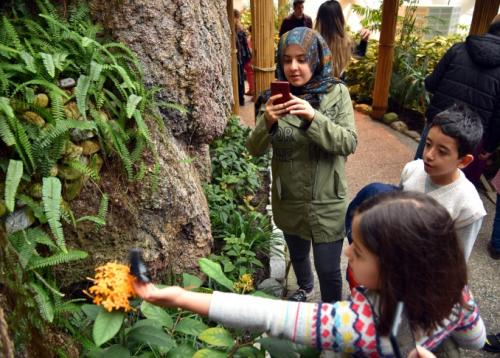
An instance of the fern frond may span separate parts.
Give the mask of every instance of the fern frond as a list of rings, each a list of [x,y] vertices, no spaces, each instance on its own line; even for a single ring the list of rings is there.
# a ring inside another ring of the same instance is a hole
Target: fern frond
[[[54,318],[54,308],[49,295],[41,286],[35,283],[30,282],[30,286],[34,294],[34,298],[38,305],[39,312],[44,319],[49,322],[52,322]]]
[[[43,207],[42,204],[34,200],[34,199],[27,195],[20,193],[15,197],[18,199],[28,206],[33,212],[34,215],[39,221],[42,224],[46,223],[47,221],[46,217],[43,211]]]
[[[3,28],[11,44],[12,43],[16,49],[20,51],[23,50],[23,47],[19,37],[16,30],[12,24],[7,18],[6,16],[3,16],[2,23],[3,21]]]
[[[114,146],[119,155],[125,169],[130,180],[133,180],[133,173],[131,157],[129,152],[125,144],[122,140],[117,132],[110,126],[111,131],[110,131],[113,141]]]
[[[100,204],[98,213],[98,217],[102,219],[103,220],[105,220],[107,215],[108,210],[109,198],[107,194],[103,194]]]
[[[23,18],[23,25],[28,29],[30,33],[35,34],[37,34],[37,37],[41,37],[45,38],[46,41],[50,41],[52,40],[50,36],[40,24],[30,19],[25,18],[24,20]]]
[[[37,257],[32,259],[28,267],[28,269],[32,270],[50,267],[56,266],[65,263],[84,259],[88,256],[87,252],[79,250],[70,250],[66,252],[60,252],[48,257]]]
[[[0,115],[0,137],[8,147],[16,144],[16,140],[14,135],[10,128],[6,118],[2,115]]]
[[[26,268],[33,255],[36,254],[35,248],[36,242],[32,240],[29,240],[26,230],[22,230],[12,234],[8,236],[8,239],[13,248],[15,249],[19,263],[23,269]]]
[[[96,129],[95,123],[91,121],[67,120],[63,120],[61,121],[57,121],[55,126],[48,131],[39,141],[39,148],[42,149],[49,147],[53,143],[55,139],[69,131],[70,129],[74,128],[82,130],[92,130]]]
[[[14,111],[12,107],[11,106],[10,101],[8,98],[4,97],[0,97],[0,112],[2,112],[9,118],[14,118]]]
[[[146,170],[146,168],[144,162],[141,162],[139,166],[139,168],[135,176],[134,175],[134,180],[136,181],[140,181],[144,178]]]
[[[150,135],[149,130],[142,117],[141,113],[137,110],[136,109],[134,113],[134,117],[137,127],[137,129],[139,133],[147,142],[149,145],[152,141]]]
[[[23,162],[15,160],[10,160],[9,165],[7,170],[5,188],[5,204],[7,208],[10,212],[14,212],[15,198],[20,181],[23,174]]]
[[[84,164],[78,161],[72,161],[66,164],[72,168],[75,169],[85,176],[85,177],[89,177],[95,181],[99,181],[100,179],[99,173],[95,170]]]
[[[14,133],[16,140],[15,146],[18,154],[24,162],[25,168],[29,173],[35,170],[36,166],[33,157],[32,150],[32,146],[25,129],[20,121],[14,118],[11,119],[7,118],[10,127],[14,129]]]
[[[58,178],[52,177],[43,178],[43,187],[42,191],[43,195],[43,204],[46,217],[57,244],[62,251],[66,253],[67,251],[65,244],[64,236],[60,219],[61,211],[60,213],[61,193],[61,183]]]
[[[175,103],[160,101],[158,103],[157,101],[157,106],[161,108],[165,108],[172,109],[176,110],[183,114],[188,113],[190,113],[189,109],[181,105]]]
[[[49,54],[41,52],[40,54],[43,63],[47,72],[51,78],[54,78],[55,76],[55,68],[54,59],[51,54]]]
[[[31,85],[36,85],[40,86],[44,88],[46,92],[54,91],[58,93],[66,100],[70,97],[68,95],[65,91],[61,89],[56,85],[48,81],[39,79],[35,79],[37,80],[31,80],[23,83],[17,86],[14,91],[13,94],[14,95],[19,91],[26,87],[30,86]]]
[[[49,94],[51,106],[52,118],[57,124],[57,121],[61,121],[65,119],[66,119],[65,112],[64,114],[63,100],[59,93],[52,90]]]
[[[33,73],[37,73],[38,70],[37,69],[34,57],[29,53],[24,51],[20,53],[20,56],[23,60],[26,65],[26,69],[31,72]]]
[[[77,106],[84,119],[86,119],[87,103],[87,96],[90,84],[90,77],[89,77],[85,75],[80,75],[75,89],[75,93],[77,102]]]
[[[131,154],[131,159],[133,163],[137,162],[140,158],[145,148],[145,139],[141,136],[140,136],[136,138],[136,141],[135,146]]]
[[[127,118],[131,118],[135,113],[137,106],[142,99],[143,98],[134,94],[131,94],[127,99],[126,110]]]

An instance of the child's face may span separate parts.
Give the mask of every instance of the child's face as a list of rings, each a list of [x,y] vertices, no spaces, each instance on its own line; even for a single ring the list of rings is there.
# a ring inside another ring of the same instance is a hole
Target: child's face
[[[346,248],[345,253],[347,257],[355,279],[360,285],[370,289],[379,289],[379,262],[378,257],[366,248],[363,243],[359,231],[359,227],[360,215],[355,215],[352,224],[352,235],[353,243]]]
[[[468,163],[466,156],[459,158],[457,140],[443,133],[439,126],[433,126],[429,131],[426,141],[423,155],[424,167],[425,170],[435,184],[444,185],[449,184],[459,177],[458,168],[463,169]]]
[[[283,56],[283,68],[285,76],[292,86],[300,87],[306,84],[312,77],[312,73],[309,65],[306,59],[306,53],[299,45],[293,44],[286,47]]]

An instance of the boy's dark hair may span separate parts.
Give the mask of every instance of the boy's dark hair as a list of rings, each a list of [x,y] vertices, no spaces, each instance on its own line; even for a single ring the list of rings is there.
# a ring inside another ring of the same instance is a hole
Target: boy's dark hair
[[[483,130],[481,119],[476,113],[469,109],[466,105],[461,103],[459,104],[455,103],[450,107],[436,115],[433,120],[430,126],[431,128],[435,126],[439,127],[444,134],[456,140],[459,158],[460,158],[468,154],[472,154],[482,138]]]
[[[464,255],[457,239],[453,221],[447,210],[431,197],[425,194],[411,191],[383,193],[367,200],[358,207],[355,215],[360,215],[359,226],[360,240],[364,246],[378,257],[379,264],[380,316],[376,331],[383,336],[389,333],[397,302],[403,300],[410,324],[413,329],[418,328],[428,332],[435,328],[450,315],[454,306],[458,303],[463,304],[462,291],[467,282],[467,270]]]

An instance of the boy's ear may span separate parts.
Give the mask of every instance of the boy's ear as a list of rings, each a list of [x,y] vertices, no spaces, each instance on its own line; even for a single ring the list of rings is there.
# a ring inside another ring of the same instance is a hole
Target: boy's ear
[[[473,162],[474,158],[475,157],[471,154],[467,154],[460,158],[459,157],[459,162],[457,166],[459,169],[463,169]]]

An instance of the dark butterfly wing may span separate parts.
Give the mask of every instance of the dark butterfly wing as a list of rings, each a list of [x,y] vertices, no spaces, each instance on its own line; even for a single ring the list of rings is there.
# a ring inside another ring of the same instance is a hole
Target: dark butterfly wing
[[[142,251],[138,249],[131,249],[129,252],[129,257],[130,267],[132,275],[136,277],[139,280],[146,283],[151,281],[150,275],[146,265],[143,260],[141,255]]]

